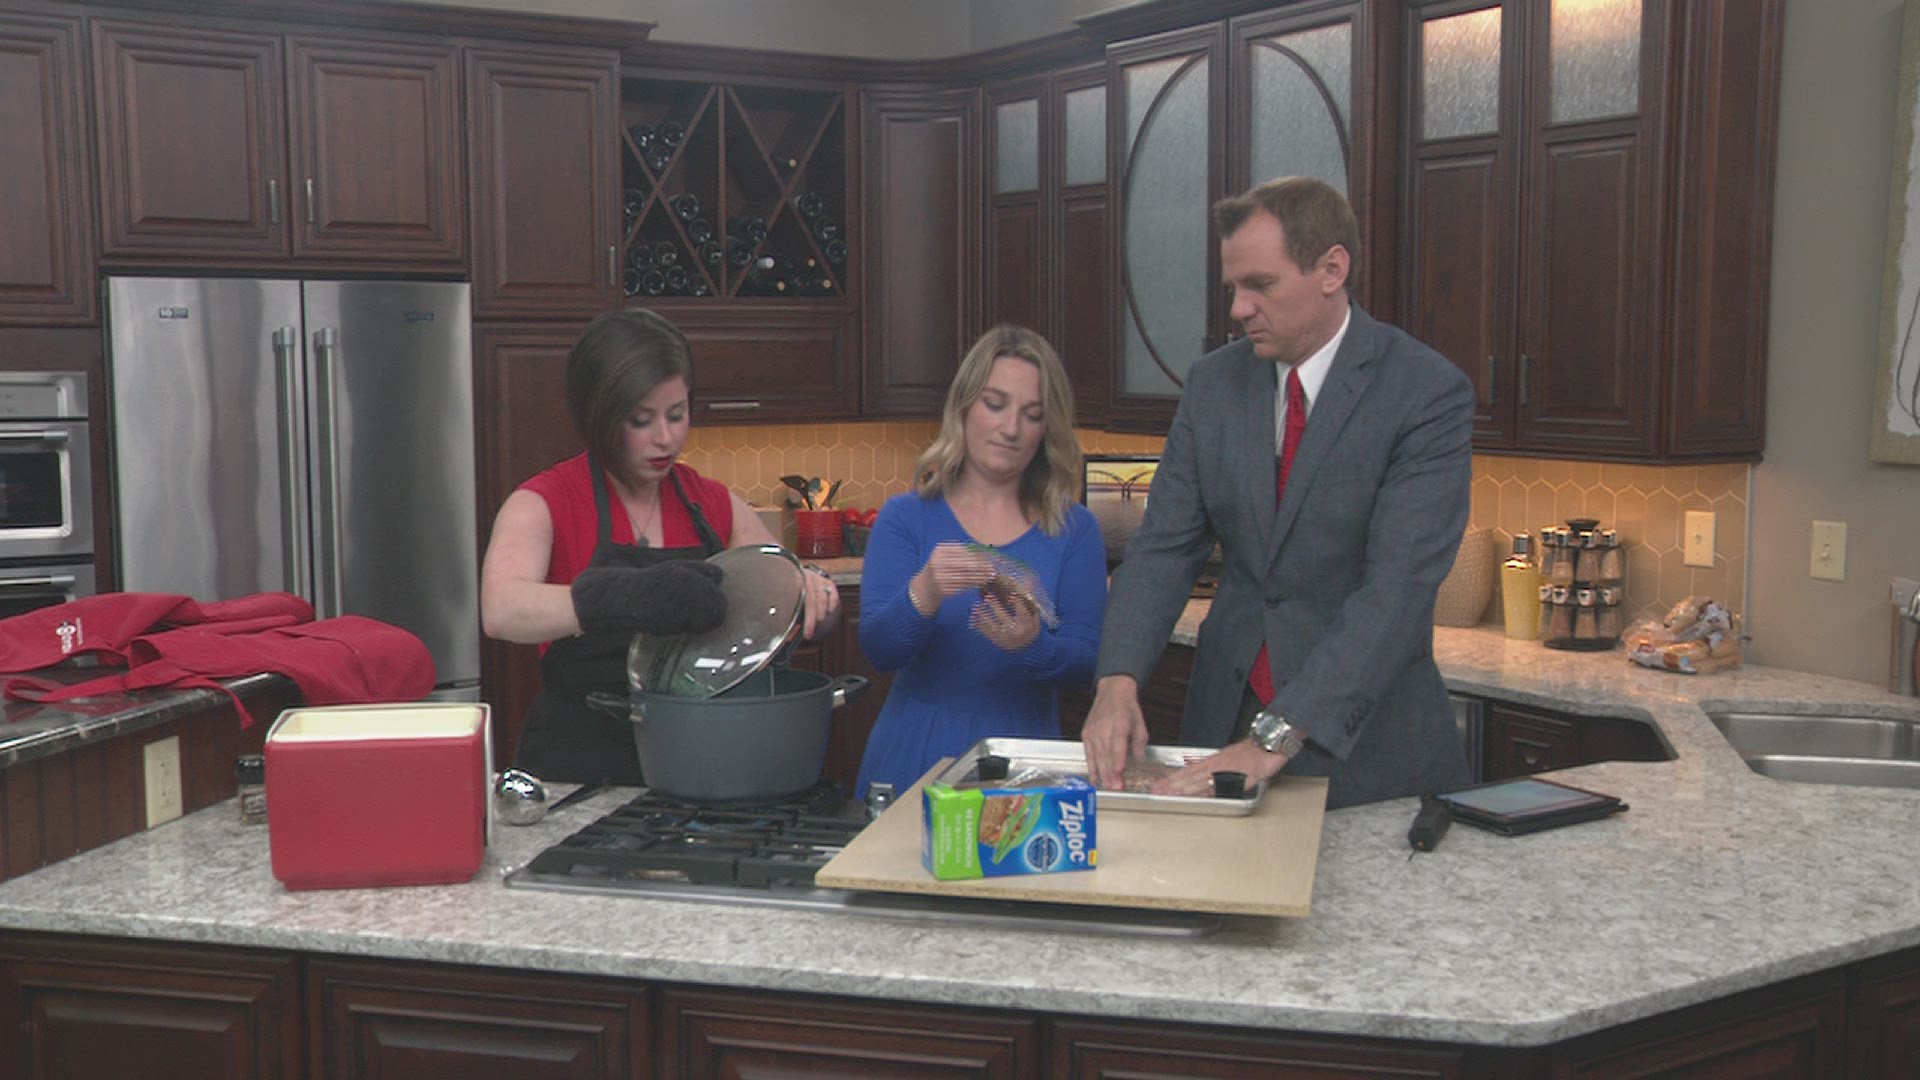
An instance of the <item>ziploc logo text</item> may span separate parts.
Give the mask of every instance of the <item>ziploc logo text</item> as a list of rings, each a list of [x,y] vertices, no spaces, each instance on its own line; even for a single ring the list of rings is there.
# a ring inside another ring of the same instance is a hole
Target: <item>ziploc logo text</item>
[[[1060,824],[1066,845],[1068,862],[1080,865],[1090,865],[1089,852],[1089,841],[1086,823],[1087,809],[1084,801],[1062,799],[1057,804],[1060,814]]]

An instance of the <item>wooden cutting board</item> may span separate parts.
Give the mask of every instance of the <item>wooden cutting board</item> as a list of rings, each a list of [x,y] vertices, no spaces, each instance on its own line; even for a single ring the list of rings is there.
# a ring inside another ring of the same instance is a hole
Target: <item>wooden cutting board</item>
[[[949,881],[936,880],[921,862],[924,778],[816,874],[818,885],[844,889],[1268,916],[1308,915],[1326,801],[1326,778],[1281,776],[1273,781],[1254,812],[1237,818],[1109,810],[1097,811],[1097,870]]]

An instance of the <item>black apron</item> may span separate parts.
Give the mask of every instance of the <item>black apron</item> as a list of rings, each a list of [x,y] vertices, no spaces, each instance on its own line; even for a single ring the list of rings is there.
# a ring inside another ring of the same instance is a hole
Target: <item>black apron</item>
[[[581,783],[605,780],[617,785],[639,786],[643,781],[631,722],[587,705],[589,692],[611,693],[623,699],[628,695],[627,657],[633,633],[587,633],[551,642],[541,662],[541,688],[526,716],[514,764],[542,780]],[[590,457],[589,465],[597,515],[597,542],[590,565],[644,568],[671,559],[703,559],[726,547],[704,515],[699,504],[689,498],[676,471],[668,474],[674,491],[689,512],[702,544],[696,547],[653,548],[644,544],[618,545],[611,541],[611,502],[603,472]]]

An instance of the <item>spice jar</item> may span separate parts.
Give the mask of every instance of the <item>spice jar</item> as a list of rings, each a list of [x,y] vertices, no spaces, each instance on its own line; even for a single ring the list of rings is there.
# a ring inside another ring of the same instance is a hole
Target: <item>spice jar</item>
[[[1621,608],[1622,590],[1617,587],[1606,587],[1599,590],[1598,632],[1600,637],[1609,641],[1617,640],[1623,632],[1623,613]]]
[[[1555,585],[1572,585],[1576,579],[1578,549],[1574,546],[1576,539],[1569,529],[1563,527],[1553,530],[1553,549],[1556,554],[1552,573],[1548,579]]]
[[[1599,580],[1600,564],[1601,557],[1598,534],[1592,530],[1582,530],[1574,535],[1576,558],[1574,573],[1574,581],[1585,583],[1591,583]]]
[[[243,824],[264,824],[267,820],[266,790],[264,785],[265,763],[263,755],[257,754],[239,755],[236,765],[236,777],[238,784],[238,804],[240,819]]]
[[[1603,532],[1603,545],[1600,563],[1599,580],[1616,585],[1624,579],[1624,557],[1616,530],[1609,529]]]
[[[1585,640],[1595,640],[1599,638],[1595,590],[1591,588],[1580,588],[1576,594],[1576,610],[1573,627],[1573,638]]]
[[[1552,607],[1549,619],[1549,628],[1546,636],[1550,641],[1559,640],[1571,640],[1574,636],[1574,609],[1567,587],[1555,585],[1552,589]]]
[[[1553,597],[1554,586],[1547,584],[1541,584],[1538,589],[1539,612],[1537,625],[1543,637],[1552,637],[1551,626],[1552,615],[1554,610]]]

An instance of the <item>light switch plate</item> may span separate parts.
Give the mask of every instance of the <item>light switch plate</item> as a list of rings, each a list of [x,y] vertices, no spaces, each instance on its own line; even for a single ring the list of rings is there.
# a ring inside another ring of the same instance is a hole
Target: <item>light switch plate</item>
[[[1811,561],[1811,576],[1817,579],[1837,581],[1845,581],[1847,526],[1844,522],[1817,521],[1812,522]]]
[[[183,812],[183,801],[180,756],[180,741],[178,736],[169,736],[143,746],[144,784],[146,803],[146,827],[151,828],[159,824],[179,818]]]
[[[1683,565],[1699,567],[1712,567],[1714,563],[1716,522],[1716,515],[1713,511],[1689,510],[1684,513]]]

